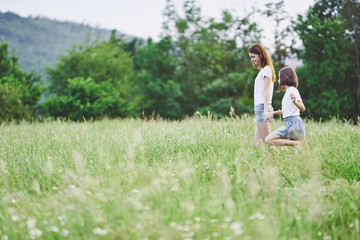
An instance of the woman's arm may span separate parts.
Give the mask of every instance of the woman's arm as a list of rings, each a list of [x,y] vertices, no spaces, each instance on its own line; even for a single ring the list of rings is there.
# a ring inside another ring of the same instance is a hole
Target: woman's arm
[[[265,80],[264,85],[264,109],[265,117],[268,112],[268,106],[270,101],[269,96],[269,92],[271,80],[269,77],[264,77],[264,82]]]

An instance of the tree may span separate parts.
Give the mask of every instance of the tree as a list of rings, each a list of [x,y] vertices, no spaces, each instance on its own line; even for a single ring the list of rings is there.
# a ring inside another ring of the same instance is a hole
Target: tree
[[[331,10],[331,1],[321,0],[308,10],[305,20],[302,16],[298,16],[298,20],[295,24],[294,28],[302,41],[304,46],[303,50],[298,51],[298,56],[304,61],[304,66],[298,69],[298,74],[302,81],[299,87],[303,95],[304,101],[315,118],[320,118],[327,119],[334,115],[343,118],[354,117],[353,113],[356,105],[355,104],[356,94],[354,86],[354,71],[355,67],[352,63],[353,55],[348,48],[354,44],[347,33],[345,28],[346,20],[340,15],[329,17],[324,14],[320,14]],[[320,5],[322,10],[320,11]]]
[[[165,118],[181,118],[184,114],[182,106],[180,104],[179,99],[182,95],[181,86],[179,82],[173,80],[177,62],[173,53],[173,48],[170,37],[165,37],[155,44],[152,39],[148,39],[146,45],[137,48],[135,57],[134,66],[137,71],[136,79],[136,83],[140,86],[145,97],[143,99],[141,107],[145,115],[149,115],[154,112]]]
[[[256,72],[252,70],[247,51],[248,42],[252,43],[256,41],[260,38],[260,31],[257,30],[256,24],[250,21],[247,16],[242,19],[235,17],[228,11],[223,11],[222,18],[218,20],[213,18],[207,19],[201,16],[201,10],[196,4],[195,0],[188,0],[184,2],[184,16],[180,17],[175,11],[172,2],[168,0],[165,13],[166,19],[164,33],[170,40],[177,67],[172,78],[174,82],[180,84],[182,94],[179,99],[184,113],[191,116],[195,111],[205,112],[210,111],[213,113],[223,115],[228,114],[231,106],[235,107],[239,114],[252,111],[252,95],[251,82],[254,78]]]
[[[23,72],[20,68],[18,62],[18,58],[13,55],[9,57],[8,50],[8,44],[3,41],[0,45],[0,81],[1,87],[0,106],[1,104],[0,117],[0,121],[15,120],[20,120],[22,119],[29,120],[34,117],[37,109],[37,105],[43,90],[40,77],[33,72],[29,73]]]
[[[43,109],[44,113],[56,117],[67,117],[74,120],[81,120],[83,116],[95,118],[100,118],[104,116],[119,117],[128,117],[135,116],[140,111],[139,106],[142,97],[139,90],[133,81],[134,76],[133,65],[133,60],[130,53],[123,50],[124,42],[121,38],[117,38],[114,31],[112,35],[108,41],[96,42],[87,46],[81,45],[76,45],[70,49],[67,55],[61,56],[56,66],[47,70],[49,76],[50,84],[48,90],[48,100],[44,102]],[[73,109],[59,107],[66,103],[72,103]],[[102,102],[101,98],[105,98],[111,102]],[[107,94],[112,95],[111,100],[106,98]],[[101,102],[106,105],[97,107]],[[60,100],[55,100],[58,96]]]
[[[348,47],[348,51],[350,54],[350,58],[352,58],[350,61],[351,68],[356,69],[356,76],[354,76],[357,80],[357,108],[352,115],[355,116],[360,114],[360,2],[357,0],[322,0],[317,2],[314,6],[313,11],[320,19],[322,22],[326,19],[337,20],[335,19],[340,18],[344,20],[344,27],[346,36],[350,37],[351,43]],[[349,74],[355,74],[351,71],[346,73]]]
[[[266,10],[262,13],[270,19],[274,20],[275,24],[274,39],[274,46],[275,50],[273,56],[272,54],[272,59],[274,63],[274,67],[279,70],[286,66],[285,62],[292,54],[293,47],[295,43],[295,39],[292,31],[291,31],[289,26],[282,26],[285,21],[290,20],[290,17],[284,9],[284,0],[281,0],[277,2],[272,2],[265,4]]]

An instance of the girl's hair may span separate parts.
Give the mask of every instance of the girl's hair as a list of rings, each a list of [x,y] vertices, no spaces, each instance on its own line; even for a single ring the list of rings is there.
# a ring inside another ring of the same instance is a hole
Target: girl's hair
[[[279,80],[280,80],[277,92],[281,91],[285,85],[290,86],[288,87],[292,86],[296,88],[298,87],[298,78],[296,73],[294,69],[289,67],[284,67],[286,68],[282,68],[279,72]]]
[[[276,78],[273,64],[267,52],[264,47],[260,44],[259,43],[255,43],[248,48],[248,53],[251,53],[259,55],[260,59],[260,63],[259,65],[255,65],[252,63],[253,68],[260,69],[268,65],[271,68],[272,72],[272,80],[274,83]]]

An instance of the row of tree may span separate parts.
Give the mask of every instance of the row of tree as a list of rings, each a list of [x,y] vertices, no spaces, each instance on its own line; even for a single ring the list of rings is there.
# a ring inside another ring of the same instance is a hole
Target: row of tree
[[[2,43],[0,55],[0,74],[1,120],[20,119],[30,119],[34,117],[57,117],[79,120],[92,118],[97,119],[105,117],[133,117],[155,113],[165,118],[180,119],[197,111],[205,113],[209,111],[214,114],[227,115],[233,106],[237,114],[252,112],[253,82],[257,72],[251,66],[247,51],[248,46],[255,42],[261,42],[262,33],[255,21],[250,17],[253,12],[242,18],[237,17],[229,11],[224,11],[221,20],[211,18],[207,19],[201,16],[195,0],[185,0],[183,17],[178,15],[171,0],[167,0],[164,16],[163,37],[158,41],[135,39],[126,41],[116,36],[115,31],[108,41],[102,41],[84,45],[75,45],[65,54],[60,57],[56,66],[47,70],[49,84],[44,88],[40,78],[33,73],[25,73],[20,70],[16,57],[8,55],[6,43]],[[288,57],[295,52],[304,64],[297,69],[300,82],[300,91],[309,110],[308,115],[315,118],[329,119],[333,116],[356,119],[359,115],[360,78],[359,69],[359,2],[355,0],[318,0],[309,10],[306,16],[301,16],[288,27],[280,30],[281,22],[285,20],[283,9],[283,1],[266,5],[267,10],[262,12],[263,16],[274,20],[275,27],[273,59],[277,70],[284,66]],[[294,49],[294,39],[297,34],[301,40],[304,48]],[[277,93],[274,100],[275,107],[280,107],[281,96]]]

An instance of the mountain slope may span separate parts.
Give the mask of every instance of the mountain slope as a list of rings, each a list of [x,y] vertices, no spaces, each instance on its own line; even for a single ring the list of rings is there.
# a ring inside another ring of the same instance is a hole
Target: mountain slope
[[[14,49],[14,54],[19,57],[20,66],[23,70],[28,71],[36,70],[40,74],[44,72],[46,66],[52,66],[56,61],[58,56],[64,54],[74,43],[90,43],[96,40],[108,40],[111,34],[111,30],[91,27],[87,25],[70,22],[57,21],[42,17],[27,17],[25,18],[11,12],[4,13],[0,12],[0,41],[8,42],[10,54]],[[129,39],[129,36],[124,37]]]

